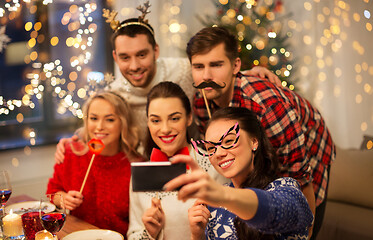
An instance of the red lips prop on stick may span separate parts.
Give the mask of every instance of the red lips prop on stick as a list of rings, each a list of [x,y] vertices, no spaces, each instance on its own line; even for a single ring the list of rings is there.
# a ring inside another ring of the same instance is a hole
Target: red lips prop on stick
[[[97,139],[91,139],[88,143],[89,150],[93,153],[91,160],[85,175],[80,191],[80,193],[82,193],[88,176],[94,159],[95,157],[95,155],[99,155],[101,153],[105,146],[103,142],[101,140]]]

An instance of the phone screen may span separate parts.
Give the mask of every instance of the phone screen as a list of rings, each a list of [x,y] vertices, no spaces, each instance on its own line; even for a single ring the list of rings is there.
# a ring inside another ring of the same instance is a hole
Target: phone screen
[[[167,182],[180,175],[186,173],[186,164],[184,163],[171,164],[171,162],[135,162],[131,164],[132,184],[132,188],[134,192],[145,191],[163,191],[163,187]]]

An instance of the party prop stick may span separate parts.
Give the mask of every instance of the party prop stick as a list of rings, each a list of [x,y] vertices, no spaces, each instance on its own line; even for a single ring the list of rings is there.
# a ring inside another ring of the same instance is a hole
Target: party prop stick
[[[196,162],[197,160],[196,149],[195,151],[192,147],[194,154],[194,158]],[[194,142],[193,138],[191,138],[191,142]]]
[[[96,154],[99,155],[105,147],[102,141],[98,139],[92,139],[88,142],[88,146],[90,150],[93,154],[91,159],[87,170],[82,184],[81,186],[80,193],[82,193],[88,176],[93,162]],[[99,147],[97,148],[93,147],[93,145],[98,145]]]
[[[209,118],[211,119],[211,114],[207,100],[204,89],[201,89],[202,91],[203,96],[205,103]]]

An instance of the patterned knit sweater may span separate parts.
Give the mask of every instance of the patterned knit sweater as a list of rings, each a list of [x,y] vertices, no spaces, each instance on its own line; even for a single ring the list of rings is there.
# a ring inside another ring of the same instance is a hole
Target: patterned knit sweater
[[[274,234],[276,239],[302,239],[306,240],[308,235],[308,228],[312,225],[313,219],[313,215],[309,207],[306,199],[300,190],[298,182],[294,179],[286,177],[277,179],[268,185],[265,190],[249,188],[255,192],[259,201],[258,209],[256,215],[251,219],[244,222],[251,228],[267,234]],[[224,208],[216,208],[208,206],[211,216],[205,231],[206,239],[212,239],[216,240],[220,239],[231,240],[237,240],[236,231],[234,221],[237,216]],[[232,183],[228,186],[233,187]]]

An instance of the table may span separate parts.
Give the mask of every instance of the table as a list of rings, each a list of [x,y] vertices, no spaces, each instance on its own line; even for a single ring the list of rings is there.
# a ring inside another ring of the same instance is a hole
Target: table
[[[76,231],[82,230],[93,229],[99,229],[99,228],[76,217],[71,215],[67,215],[65,223],[63,227],[59,233],[57,235],[59,239],[61,239],[66,236],[66,235]],[[29,201],[35,201],[35,199],[27,195],[20,195],[18,196],[10,197],[9,201],[8,199],[7,205],[8,205],[20,202]]]

